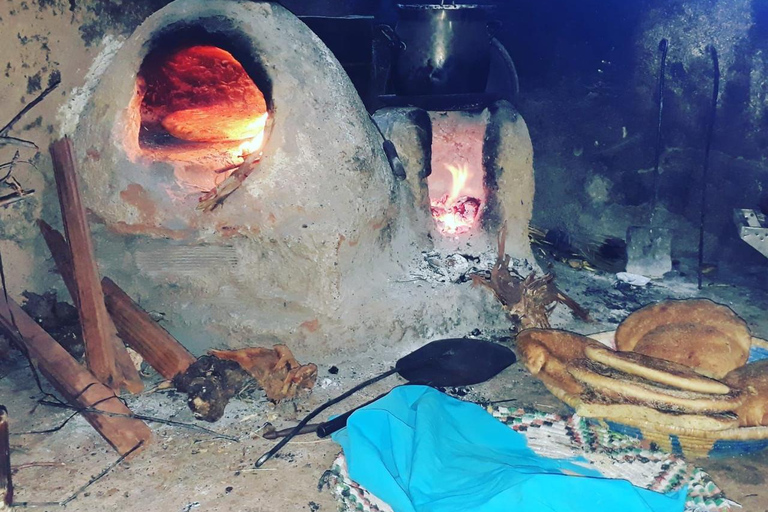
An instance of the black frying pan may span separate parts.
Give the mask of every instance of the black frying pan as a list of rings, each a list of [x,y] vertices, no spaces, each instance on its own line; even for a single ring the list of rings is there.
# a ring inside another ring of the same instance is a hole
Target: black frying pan
[[[393,368],[358,385],[336,398],[329,401],[312,411],[276,445],[257,460],[254,467],[260,467],[275,454],[297,434],[313,431],[308,425],[309,421],[326,409],[365,387],[396,373],[412,384],[418,384],[436,387],[451,387],[472,385],[488,380],[515,362],[515,355],[509,348],[487,341],[462,338],[433,341],[398,360]],[[330,421],[315,426],[319,437],[324,437],[344,427],[352,410]]]

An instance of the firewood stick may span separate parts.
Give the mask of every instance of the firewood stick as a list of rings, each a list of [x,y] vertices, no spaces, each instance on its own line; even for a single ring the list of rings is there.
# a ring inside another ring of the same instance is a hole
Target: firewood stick
[[[54,261],[56,267],[63,280],[66,287],[76,307],[78,298],[77,286],[74,277],[74,271],[72,265],[70,249],[63,235],[40,218],[37,223]]]
[[[240,187],[245,180],[260,164],[261,152],[250,156],[240,165],[220,184],[200,198],[199,204],[196,209],[210,212],[222,204],[224,200]]]
[[[13,488],[11,470],[9,432],[9,428],[7,414],[7,410],[4,406],[0,405],[0,508],[10,507],[13,501]]]
[[[125,342],[145,359],[147,363],[166,379],[171,379],[188,368],[197,359],[167,331],[155,321],[116,284],[107,277],[103,277],[102,282],[107,308],[115,323],[118,333]]]
[[[117,398],[112,390],[98,381],[94,375],[81,365],[12,300],[6,303],[0,292],[0,327],[20,345],[24,348],[39,371],[69,403],[78,408],[92,407],[98,410],[121,414],[131,414],[130,410]],[[115,450],[121,454],[126,454],[142,441],[145,447],[151,437],[151,431],[143,422],[135,418],[110,416],[110,415],[84,412],[83,416]]]
[[[160,375],[169,380],[187,369],[196,359],[189,351],[161,326],[156,322],[115,283],[105,276],[101,282],[107,308],[117,329],[118,334],[124,342],[139,353]],[[38,224],[64,282],[73,297],[77,295],[72,268],[70,251],[62,234],[40,219]]]
[[[99,381],[117,391],[124,388],[133,393],[141,391],[143,386],[137,371],[133,365],[125,348],[117,337],[105,307],[92,241],[84,207],[80,197],[71,143],[67,137],[53,143],[50,148],[66,236],[70,246],[75,281],[77,285],[77,305],[82,328],[88,366]]]
[[[273,116],[270,114],[267,119],[264,129],[264,136],[260,149],[246,156],[244,162],[240,165],[220,184],[200,198],[199,203],[196,209],[209,212],[221,205],[225,199],[238,189],[251,173],[259,167],[263,154],[263,150],[270,137],[274,123]]]

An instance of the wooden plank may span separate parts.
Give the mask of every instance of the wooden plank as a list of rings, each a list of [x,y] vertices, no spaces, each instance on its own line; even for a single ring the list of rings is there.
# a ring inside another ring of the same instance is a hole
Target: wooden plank
[[[88,366],[99,381],[117,391],[124,388],[133,393],[143,390],[143,384],[125,348],[118,338],[105,307],[93,245],[84,207],[80,197],[71,143],[67,137],[53,143],[50,148],[66,237],[69,242],[74,279],[77,284],[77,305],[82,328]]]
[[[35,366],[64,398],[72,405],[79,408],[91,407],[106,412],[122,414],[131,414],[130,410],[117,398],[112,389],[99,382],[94,375],[81,365],[57,342],[47,333],[11,299],[7,304],[0,289],[0,326],[19,344],[25,348]],[[121,454],[125,454],[142,442],[146,447],[151,437],[151,430],[141,421],[134,418],[120,417],[94,413],[83,413],[84,418],[98,431],[111,446]]]
[[[196,359],[189,351],[161,326],[156,322],[115,283],[105,276],[101,282],[107,309],[122,340],[142,356],[149,365],[165,378],[170,380],[176,375],[186,370]],[[69,248],[62,234],[40,219],[38,224],[64,282],[73,297],[77,296]]]

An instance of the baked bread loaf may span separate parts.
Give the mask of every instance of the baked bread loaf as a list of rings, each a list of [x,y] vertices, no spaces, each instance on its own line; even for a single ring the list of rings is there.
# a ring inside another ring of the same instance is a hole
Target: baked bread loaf
[[[741,403],[741,398],[737,393],[725,394],[717,394],[701,393],[678,389],[649,381],[638,376],[625,373],[589,359],[574,360],[568,367],[569,373],[579,382],[595,394],[617,403],[631,404],[649,406],[655,409],[685,414],[733,412]]]
[[[592,361],[602,364],[612,369],[642,378],[652,382],[682,390],[703,393],[726,395],[732,391],[730,387],[722,382],[704,376],[694,371],[688,366],[634,352],[615,351],[604,347],[596,347],[590,346],[585,349],[585,356]]]
[[[549,389],[556,388],[576,397],[583,392],[584,388],[568,371],[567,366],[574,360],[584,358],[586,347],[603,347],[599,342],[577,334],[566,331],[550,329],[527,329],[518,334],[516,344],[517,351],[530,372],[544,382]]]
[[[768,426],[768,359],[758,361],[748,364],[729,373],[725,378],[725,382],[734,387],[741,390],[743,398],[741,406],[736,409],[739,420],[739,425],[743,427]]]
[[[660,410],[646,405],[625,403],[616,403],[594,396],[585,396],[574,408],[578,415],[589,418],[598,418],[637,427],[650,427],[656,431],[667,431],[683,433],[688,430],[709,431],[720,431],[738,427],[738,420],[734,414],[727,413],[717,414],[683,414]]]
[[[647,306],[631,314],[617,328],[615,339],[618,350],[635,352],[688,366],[700,373],[721,379],[729,372],[746,364],[751,344],[751,336],[745,322],[729,308],[706,299],[664,301]]]

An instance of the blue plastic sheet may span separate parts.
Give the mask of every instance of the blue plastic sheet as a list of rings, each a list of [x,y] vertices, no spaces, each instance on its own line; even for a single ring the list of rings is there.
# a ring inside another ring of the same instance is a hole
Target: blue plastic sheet
[[[385,397],[351,415],[346,428],[334,434],[332,438],[343,447],[351,478],[391,506],[395,512],[634,512],[683,512],[686,495],[685,489],[672,494],[661,494],[633,486],[627,481],[601,478],[597,471],[580,466],[575,460],[558,460],[540,456],[527,447],[526,438],[494,418],[479,406],[454,399],[429,387],[419,386],[403,386],[395,389]]]

